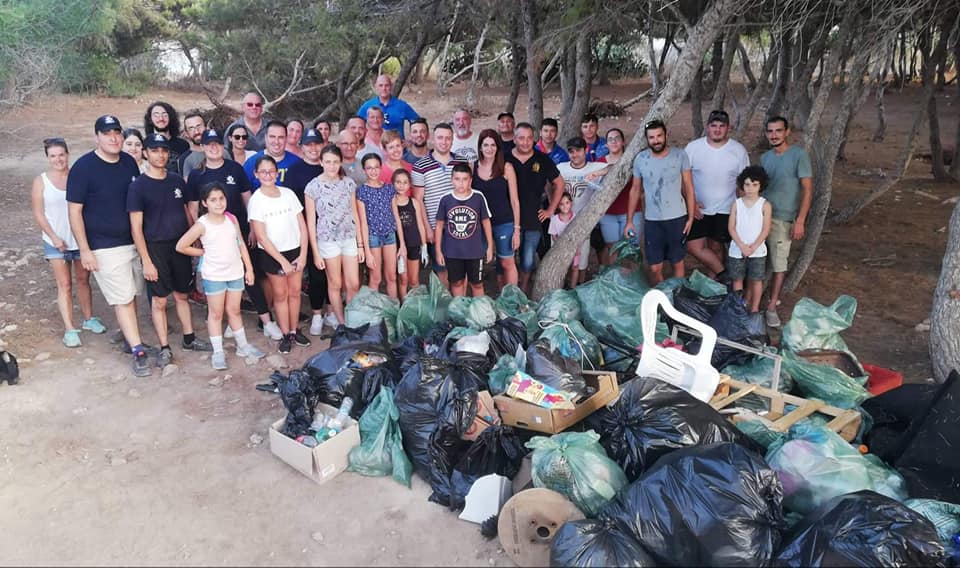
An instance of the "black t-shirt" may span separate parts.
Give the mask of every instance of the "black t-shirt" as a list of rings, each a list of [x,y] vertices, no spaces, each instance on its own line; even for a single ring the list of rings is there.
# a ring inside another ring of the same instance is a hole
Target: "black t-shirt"
[[[186,187],[185,201],[199,201],[200,192],[207,183],[220,182],[226,190],[227,206],[227,211],[236,217],[243,235],[249,234],[249,226],[246,208],[242,196],[243,192],[252,192],[252,188],[242,166],[236,162],[229,160],[224,160],[223,166],[215,169],[208,168],[203,164],[191,172]]]
[[[302,206],[305,200],[305,189],[309,182],[323,173],[322,165],[312,165],[301,160],[294,164],[287,170],[283,185],[295,193]]]
[[[127,195],[130,184],[140,173],[136,160],[122,151],[116,163],[105,162],[95,152],[91,151],[78,159],[71,168],[68,176],[66,198],[68,202],[83,204],[83,215],[86,237],[91,250],[103,249],[133,244],[129,219],[127,212]]]
[[[164,180],[154,179],[145,174],[139,176],[130,186],[127,198],[127,212],[143,212],[143,229],[144,237],[147,242],[177,241],[189,228],[185,207],[187,200],[185,183],[179,175],[168,172]]]
[[[515,147],[515,140],[501,140],[502,150],[505,156],[510,155]]]
[[[520,207],[520,222],[523,230],[541,230],[541,223],[537,216],[546,185],[556,179],[560,174],[556,166],[549,156],[535,149],[533,155],[523,163],[511,152],[506,154],[507,159],[514,167],[517,179],[518,200]]]
[[[169,158],[167,164],[167,170],[172,173],[176,174],[182,178],[182,168],[184,156],[189,155],[192,151],[189,142],[181,138],[174,138],[169,140]]]

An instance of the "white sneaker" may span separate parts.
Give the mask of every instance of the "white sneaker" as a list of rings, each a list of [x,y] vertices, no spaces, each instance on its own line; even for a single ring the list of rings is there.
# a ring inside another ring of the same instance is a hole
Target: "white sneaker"
[[[248,343],[247,345],[242,348],[237,347],[237,352],[238,356],[246,358],[248,357],[256,359],[264,358],[265,353],[253,345]]]
[[[232,329],[228,326],[226,326],[222,336],[225,339],[230,339],[234,337],[234,334]]]
[[[323,319],[323,324],[328,326],[334,329],[336,329],[339,324],[338,320],[333,312],[329,312]]]
[[[318,336],[322,335],[322,331],[324,322],[324,317],[320,315],[313,315],[312,317],[311,324],[309,330],[309,334],[312,336]]]
[[[270,339],[275,341],[279,341],[283,336],[282,332],[276,322],[273,321],[266,323],[265,322],[263,331],[264,335]]]

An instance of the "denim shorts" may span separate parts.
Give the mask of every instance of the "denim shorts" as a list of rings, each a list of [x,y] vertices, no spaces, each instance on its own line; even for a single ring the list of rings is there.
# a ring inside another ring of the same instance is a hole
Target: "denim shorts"
[[[726,266],[727,273],[730,279],[735,281],[744,280],[745,276],[748,280],[759,281],[763,281],[766,277],[766,256],[761,257],[739,258],[727,257]]]
[[[491,228],[495,246],[497,259],[514,258],[515,252],[512,246],[512,239],[514,231],[514,225],[513,222],[495,225]]]
[[[606,244],[613,244],[625,238],[624,232],[627,222],[627,214],[604,214],[600,221],[600,227],[604,240]],[[633,218],[634,226],[638,232],[641,231],[643,226],[641,213],[635,212]]]
[[[520,264],[519,270],[527,273],[532,272],[535,266],[537,251],[543,234],[541,229],[524,229],[521,233]]]
[[[396,233],[391,232],[388,235],[382,236],[371,234],[369,236],[369,248],[380,248],[384,246],[397,244],[397,240]]]
[[[80,258],[80,250],[68,250],[62,252],[45,241],[42,241],[44,250],[43,254],[46,260],[78,261]]]
[[[245,288],[245,283],[243,278],[241,278],[229,281],[212,281],[201,278],[202,287],[205,294],[209,296],[222,294],[228,291],[233,292],[242,292]]]

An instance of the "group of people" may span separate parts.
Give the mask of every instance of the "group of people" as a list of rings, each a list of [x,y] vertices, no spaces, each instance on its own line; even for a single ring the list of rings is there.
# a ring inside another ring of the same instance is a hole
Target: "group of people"
[[[33,182],[33,209],[58,286],[58,304],[65,326],[64,345],[79,346],[81,331],[105,333],[105,325],[93,315],[89,277],[92,272],[106,300],[114,309],[136,376],[149,376],[152,367],[138,327],[135,300],[145,287],[159,344],[155,362],[161,367],[173,361],[166,315],[169,296],[173,297],[184,350],[210,351],[214,369],[227,369],[223,340],[233,336],[240,357],[261,358],[265,353],[248,341],[241,316],[243,293],[258,316],[258,326],[283,354],[312,342],[298,327],[308,319],[310,336],[344,322],[344,307],[359,291],[363,265],[369,287],[401,300],[420,282],[421,263],[429,266],[454,295],[483,295],[485,268],[493,262],[498,285],[515,284],[529,291],[530,277],[549,240],[557,238],[598,191],[604,174],[625,155],[625,134],[616,127],[599,136],[597,116],[583,116],[580,135],[558,144],[558,121],[547,117],[537,128],[505,112],[498,115],[496,128],[473,132],[470,112],[457,110],[451,123],[428,124],[408,103],[392,96],[390,76],[379,76],[372,97],[338,131],[324,119],[308,125],[297,119],[280,120],[264,116],[264,101],[256,92],[244,95],[242,115],[222,132],[207,127],[200,111],[184,113],[182,139],[178,112],[166,102],[151,103],[144,116],[144,132],[122,128],[118,118],[106,114],[95,122],[96,148],[70,165],[66,141],[57,137],[43,141],[50,168]],[[779,116],[767,120],[766,133],[772,147],[754,167],[742,145],[728,137],[729,118],[723,110],[710,113],[706,136],[691,142],[684,150],[669,147],[665,124],[656,120],[643,125],[648,147],[633,160],[632,176],[597,225],[599,264],[611,262],[610,246],[623,238],[636,238],[642,228],[651,279],[661,280],[667,263],[675,276],[684,276],[684,257],[689,250],[710,275],[746,292],[746,301],[757,312],[769,254],[774,277],[767,309],[768,325],[780,325],[775,314],[791,241],[801,237],[812,194],[810,162],[804,150],[788,145],[788,122]],[[193,295],[208,305],[208,342],[195,336],[188,300]],[[572,259],[569,286],[584,282],[592,248],[588,238]],[[73,281],[84,318],[79,329],[73,325]],[[312,316],[300,316],[304,275]]]

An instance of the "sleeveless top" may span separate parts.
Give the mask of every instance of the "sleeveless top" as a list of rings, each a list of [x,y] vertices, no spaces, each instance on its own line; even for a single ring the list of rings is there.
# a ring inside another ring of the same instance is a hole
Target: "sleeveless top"
[[[398,214],[404,239],[404,243],[407,249],[409,255],[411,251],[419,249],[421,245],[417,219],[417,214],[411,198],[405,205],[398,205]]]
[[[495,177],[488,180],[480,178],[477,165],[475,163],[472,184],[472,188],[483,194],[486,199],[490,212],[492,225],[513,224],[513,210],[510,202],[508,182],[504,176]]]
[[[756,240],[762,230],[764,221],[763,210],[766,200],[761,196],[752,207],[747,207],[742,198],[736,199],[736,218],[735,229],[742,242],[749,244]],[[735,242],[731,241],[728,255],[734,258],[743,258],[742,252]],[[767,247],[764,241],[750,257],[755,258],[761,258],[767,256]]]
[[[206,214],[197,219],[204,227],[204,233],[200,239],[204,249],[203,262],[200,270],[202,278],[209,281],[223,282],[232,281],[244,277],[244,267],[239,247],[240,236],[231,215],[225,215],[224,222],[218,225],[210,221]]]
[[[56,235],[66,242],[67,250],[77,250],[78,246],[70,227],[66,197],[66,191],[56,188],[45,173],[41,173],[41,178],[43,185],[43,193],[44,213],[47,220]],[[43,231],[42,238],[49,245],[53,246],[52,239]]]

